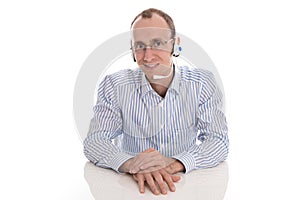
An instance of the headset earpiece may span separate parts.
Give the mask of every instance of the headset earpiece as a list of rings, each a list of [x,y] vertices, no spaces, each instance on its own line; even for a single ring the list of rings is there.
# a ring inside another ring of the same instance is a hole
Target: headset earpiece
[[[130,47],[132,56],[134,62],[136,62],[135,56],[132,45],[132,40],[131,43],[131,49]]]
[[[132,49],[132,57],[134,62],[136,62],[135,56]]]

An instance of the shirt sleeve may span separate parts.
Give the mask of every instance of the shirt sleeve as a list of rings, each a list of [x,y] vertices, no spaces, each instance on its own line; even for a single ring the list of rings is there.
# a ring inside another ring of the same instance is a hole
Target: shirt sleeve
[[[228,150],[229,142],[227,132],[228,132],[226,119],[223,110],[222,106],[223,102],[222,93],[218,87],[212,73],[209,73],[204,84],[202,86],[199,98],[199,104],[197,114],[197,126],[199,134],[197,139],[199,142],[199,144],[194,144],[190,147],[188,151],[182,152],[181,154],[173,156],[173,157],[181,162],[185,167],[185,173],[195,169],[213,167],[217,165],[226,159],[228,155]]]
[[[121,112],[118,101],[111,78],[108,75],[101,83],[98,90],[97,100],[96,104],[93,109],[94,111],[94,115],[91,121],[88,134],[83,143],[84,145],[84,153],[88,160],[89,160],[98,166],[106,168],[111,168],[116,171],[120,173],[119,168],[124,162],[133,157],[121,151],[120,147],[116,144],[113,143],[113,139],[118,137],[122,132],[122,119]]]

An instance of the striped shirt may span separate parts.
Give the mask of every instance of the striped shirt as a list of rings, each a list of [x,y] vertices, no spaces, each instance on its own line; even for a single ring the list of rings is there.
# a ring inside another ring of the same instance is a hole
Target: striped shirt
[[[200,69],[194,69],[186,67],[176,67],[173,79],[164,98],[158,95],[152,88],[141,69],[137,69],[133,70],[129,69],[120,71],[111,75],[106,76],[100,84],[98,91],[97,101],[94,107],[94,116],[91,121],[88,135],[84,141],[84,153],[89,160],[98,166],[106,168],[111,168],[118,172],[119,168],[124,162],[150,147],[155,149],[165,156],[174,158],[178,160],[184,165],[186,172],[196,169],[212,167],[225,160],[228,154],[228,147],[229,143],[227,133],[227,125],[225,116],[222,110],[222,93],[218,87],[212,73],[208,71]]]

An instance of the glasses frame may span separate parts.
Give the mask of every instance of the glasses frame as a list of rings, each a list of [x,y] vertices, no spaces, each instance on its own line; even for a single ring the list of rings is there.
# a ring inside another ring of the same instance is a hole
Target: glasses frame
[[[136,49],[134,48],[134,44],[135,43],[131,42],[131,48],[129,48],[133,51],[138,52],[145,52],[146,50],[146,49],[150,48],[152,50],[165,50],[162,48],[156,48],[152,47],[155,45],[154,44],[147,44],[143,43],[145,46],[145,48],[140,49]],[[168,40],[162,40],[162,41],[164,44],[165,45],[169,43],[174,40],[175,42],[175,38],[171,38]],[[154,39],[153,39],[149,42],[151,43],[151,41],[158,39],[156,38]]]

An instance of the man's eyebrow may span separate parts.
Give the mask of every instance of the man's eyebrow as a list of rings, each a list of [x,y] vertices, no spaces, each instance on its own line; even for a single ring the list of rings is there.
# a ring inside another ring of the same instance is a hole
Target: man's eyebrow
[[[151,38],[153,39],[148,40],[148,43],[150,40],[150,42],[155,40],[159,40],[163,41],[164,40],[161,36],[161,38],[157,37],[155,38]],[[137,41],[134,42],[143,42],[144,43],[146,41],[137,40]]]
[[[155,38],[151,39],[151,41],[158,40],[163,40],[163,38]]]
[[[138,40],[140,41],[134,41],[134,43],[143,43],[145,42]]]

